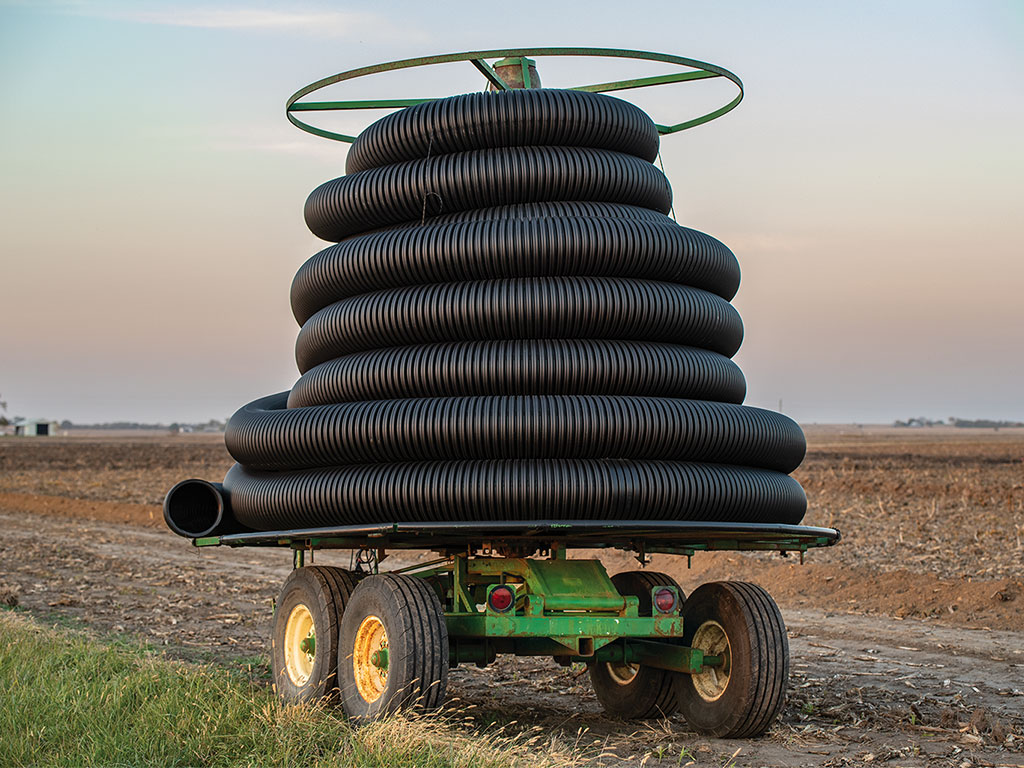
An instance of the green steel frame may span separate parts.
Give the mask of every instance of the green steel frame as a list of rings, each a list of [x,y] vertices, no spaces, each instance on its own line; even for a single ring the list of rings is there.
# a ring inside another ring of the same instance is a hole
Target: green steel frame
[[[801,555],[809,549],[835,545],[841,538],[836,529],[800,525],[686,521],[647,521],[634,519],[598,521],[548,520],[493,522],[471,521],[442,521],[427,523],[384,523],[229,534],[193,539],[196,547],[225,546],[287,547],[299,552],[326,548],[364,550],[413,549],[436,551],[443,554],[461,552],[535,551],[562,548],[611,548],[637,553],[641,560],[653,553],[675,554],[690,557],[702,551],[760,551],[795,552]]]
[[[563,662],[588,661],[638,664],[693,674],[722,661],[681,644],[684,626],[680,612],[640,617],[638,598],[621,596],[598,559],[566,559],[568,548],[613,548],[636,553],[639,563],[646,563],[650,554],[663,553],[689,556],[702,551],[773,551],[803,555],[808,549],[834,545],[841,536],[835,529],[779,524],[751,524],[678,521],[536,521],[394,523],[243,533],[194,539],[196,547],[279,547],[292,549],[294,567],[300,567],[319,549],[352,549],[366,555],[373,572],[391,549],[411,549],[437,551],[439,558],[395,571],[424,578],[435,588],[445,610],[451,663],[489,664],[499,654],[552,656]],[[502,584],[515,589],[514,607],[504,612],[490,608],[489,593]],[[380,666],[387,666],[387,656],[379,657]],[[541,558],[522,556],[540,552]]]
[[[600,560],[566,558],[567,547],[613,547],[636,552],[642,564],[653,551],[692,556],[697,551],[746,550],[797,552],[835,544],[841,536],[833,529],[775,524],[758,526],[726,523],[579,522],[535,521],[526,523],[474,524],[453,523],[399,524],[235,534],[193,540],[194,546],[278,546],[292,549],[294,567],[303,567],[318,549],[358,549],[374,574],[390,548],[435,550],[441,557],[392,571],[426,579],[441,599],[448,630],[450,662],[488,665],[499,653],[526,656],[551,656],[566,664],[574,661],[640,664],[685,673],[698,673],[723,661],[681,644],[684,631],[680,594],[673,611],[640,617],[638,598],[619,594]],[[508,611],[494,610],[488,597],[499,585],[514,589],[515,599]],[[374,662],[387,667],[386,653]],[[537,552],[539,557],[517,556]]]
[[[468,61],[482,74],[490,85],[499,90],[509,90],[511,86],[495,71],[495,66],[507,66],[517,60],[522,68],[522,77],[525,87],[531,87],[530,65],[533,57],[597,57],[642,60],[669,64],[687,68],[683,71],[654,76],[576,86],[569,89],[592,92],[611,92],[714,78],[726,78],[738,88],[738,94],[724,106],[694,118],[673,124],[656,124],[660,134],[671,134],[706,123],[729,112],[739,104],[743,97],[743,84],[737,75],[717,65],[669,54],[625,49],[593,48],[542,47],[535,48],[497,49],[447,54],[399,60],[345,71],[317,81],[297,91],[286,101],[286,115],[289,121],[305,132],[329,139],[351,143],[356,137],[315,127],[298,118],[295,113],[347,110],[399,109],[433,100],[424,98],[330,101],[299,101],[319,89],[349,80],[390,71],[447,63]],[[492,66],[487,59],[503,59]]]
[[[426,579],[435,588],[444,608],[452,663],[474,663],[484,667],[499,654],[552,656],[567,664],[573,661],[602,661],[637,663],[691,673],[722,662],[716,657],[705,657],[700,650],[679,645],[683,635],[682,600],[677,592],[675,608],[670,612],[640,617],[638,598],[620,595],[599,560],[566,560],[564,549],[553,548],[547,559],[477,556],[462,553],[397,571]],[[511,608],[499,612],[490,605],[490,592],[503,585],[516,593]]]

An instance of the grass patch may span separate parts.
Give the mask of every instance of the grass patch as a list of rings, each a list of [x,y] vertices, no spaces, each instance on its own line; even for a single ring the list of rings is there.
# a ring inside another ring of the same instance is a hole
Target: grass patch
[[[167,660],[139,646],[102,643],[86,634],[41,627],[22,615],[0,610],[0,766],[295,766],[299,765],[426,768],[572,765],[580,761],[579,754],[542,739],[460,731],[453,718],[430,716],[400,716],[355,730],[334,709],[279,706],[270,691],[234,670]]]

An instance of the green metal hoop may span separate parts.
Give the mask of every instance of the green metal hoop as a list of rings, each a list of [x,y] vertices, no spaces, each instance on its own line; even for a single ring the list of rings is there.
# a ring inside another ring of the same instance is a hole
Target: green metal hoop
[[[724,77],[737,85],[738,94],[724,106],[695,118],[674,124],[656,124],[661,135],[671,134],[709,122],[729,112],[739,104],[743,97],[743,84],[737,75],[717,65],[669,54],[622,49],[553,47],[504,49],[464,52],[399,60],[350,70],[324,78],[304,87],[291,96],[286,103],[286,115],[288,120],[303,131],[329,139],[351,143],[355,137],[318,128],[300,120],[295,113],[320,111],[398,109],[433,100],[418,98],[403,99],[300,102],[302,98],[325,87],[345,81],[378,73],[451,62],[468,61],[498,90],[511,89],[486,60],[516,58],[523,59],[523,79],[529,84],[527,57],[562,56],[620,58],[661,62],[686,67],[684,71],[664,75],[578,86],[569,89],[602,93],[713,78]]]

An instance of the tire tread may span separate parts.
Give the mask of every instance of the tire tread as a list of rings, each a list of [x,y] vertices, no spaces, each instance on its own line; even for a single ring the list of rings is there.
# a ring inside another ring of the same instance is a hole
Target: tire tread
[[[603,665],[595,663],[590,666],[591,681],[598,699],[609,713],[632,719],[645,719],[670,716],[678,710],[677,682],[675,673],[664,670],[642,667],[634,683],[614,692],[621,694],[614,699],[606,698],[607,672]],[[653,612],[653,607],[648,605],[651,590],[660,586],[669,586],[678,588],[681,600],[684,592],[674,578],[665,573],[653,571],[629,571],[612,576],[612,582],[624,596],[632,595],[636,592],[642,592],[640,611],[641,615],[649,615],[648,611]],[[624,702],[633,709],[624,712]],[[653,688],[653,697],[649,696]]]
[[[431,587],[419,578],[398,574],[379,574],[365,578],[352,592],[357,600],[359,591],[372,590],[378,593],[376,600],[392,607],[394,620],[386,627],[390,637],[402,636],[402,654],[398,656],[395,642],[389,642],[389,692],[384,691],[389,700],[374,702],[367,712],[348,711],[349,716],[360,722],[371,720],[400,708],[413,707],[431,709],[442,704],[447,683],[447,665],[448,645],[447,630],[440,602]],[[348,657],[339,643],[339,664],[347,663]],[[350,630],[346,630],[341,642],[348,644]],[[393,680],[398,680],[402,688],[390,688]],[[342,701],[346,701],[346,692],[342,692]],[[348,692],[349,697],[359,695]]]

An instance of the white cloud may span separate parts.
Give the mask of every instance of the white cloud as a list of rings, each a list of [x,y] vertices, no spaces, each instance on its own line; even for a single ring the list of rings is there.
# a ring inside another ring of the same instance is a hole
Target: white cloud
[[[265,31],[338,39],[383,41],[423,41],[426,34],[397,23],[380,14],[366,11],[306,9],[281,10],[249,7],[170,6],[158,7],[134,3],[90,2],[86,0],[55,0],[55,2],[42,2],[35,6],[77,15],[146,24],[209,29]],[[29,5],[21,0],[0,0],[0,5]]]
[[[313,12],[282,11],[244,8],[230,9],[198,8],[148,10],[126,10],[112,14],[124,20],[156,25],[222,29],[289,31],[324,37],[353,37],[363,32],[390,25],[378,15],[362,12],[329,11]]]

